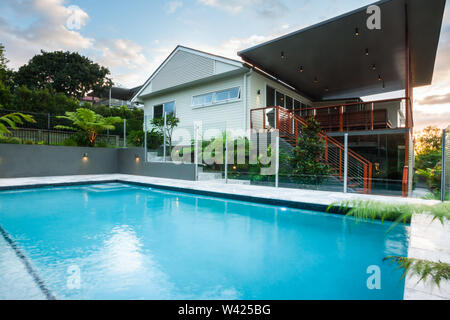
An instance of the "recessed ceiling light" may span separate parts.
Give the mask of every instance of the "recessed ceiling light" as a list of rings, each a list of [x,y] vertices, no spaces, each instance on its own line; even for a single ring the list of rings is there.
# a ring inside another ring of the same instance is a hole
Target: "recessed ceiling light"
[[[366,49],[365,54],[367,56],[369,56],[369,49]]]
[[[299,71],[301,73],[305,72],[304,71],[303,66],[300,66]]]
[[[355,36],[359,36],[359,29],[357,28],[355,28]]]

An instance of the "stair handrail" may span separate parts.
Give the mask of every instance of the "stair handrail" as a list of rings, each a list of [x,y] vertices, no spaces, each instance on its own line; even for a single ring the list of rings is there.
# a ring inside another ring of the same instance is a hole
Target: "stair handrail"
[[[363,176],[364,192],[371,191],[372,187],[372,177],[373,163],[363,157],[352,150],[348,148],[348,152],[349,156],[353,158],[364,166],[364,178]],[[259,111],[268,109],[272,109],[276,110],[276,126],[279,130],[280,116],[280,112],[286,114],[294,119],[304,126],[308,124],[306,122],[302,117],[295,115],[294,111],[290,111],[280,106],[271,106],[273,107],[268,107],[252,109],[250,113],[251,128],[253,128],[252,115],[254,111]],[[345,146],[340,142],[327,134],[323,130],[318,134],[328,143],[330,143],[337,147],[342,151],[345,151]]]

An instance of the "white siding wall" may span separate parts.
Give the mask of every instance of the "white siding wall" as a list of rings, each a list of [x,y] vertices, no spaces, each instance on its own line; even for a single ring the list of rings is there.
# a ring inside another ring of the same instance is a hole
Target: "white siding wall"
[[[153,106],[168,102],[175,101],[176,115],[180,120],[179,128],[189,127],[193,127],[194,121],[202,121],[203,125],[203,129],[216,128],[222,131],[227,127],[231,129],[239,128],[242,129],[245,125],[244,94],[244,75],[240,74],[222,79],[216,79],[210,82],[204,84],[178,89],[175,91],[152,97],[147,98],[144,102],[145,108],[145,115],[153,119]],[[241,86],[241,100],[234,102],[201,107],[192,107],[192,100],[193,96],[199,95],[231,88]]]
[[[208,77],[213,76],[215,72],[215,60],[203,56],[180,50],[174,54],[172,58],[164,65],[152,81],[150,85],[143,91],[143,95],[150,93],[155,92],[176,86]]]

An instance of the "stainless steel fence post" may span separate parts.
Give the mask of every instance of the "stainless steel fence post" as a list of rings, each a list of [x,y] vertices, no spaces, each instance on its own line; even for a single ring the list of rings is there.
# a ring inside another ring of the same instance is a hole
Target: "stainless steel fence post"
[[[48,132],[47,133],[47,144],[50,145],[50,134],[51,120],[51,116],[49,112],[48,115],[48,121],[47,126],[48,124],[47,128]]]
[[[228,181],[228,143],[227,134],[225,134],[225,182],[227,185]]]
[[[167,114],[168,113],[164,112],[164,120],[163,137],[163,150],[164,154],[163,157],[163,161],[166,162],[166,130],[167,118]]]
[[[344,178],[344,193],[348,193],[348,133],[346,133],[344,137]]]
[[[198,126],[196,123],[194,126],[194,154],[195,172],[195,180],[198,181],[198,155],[199,151],[198,140]]]
[[[123,146],[125,149],[127,145],[126,142],[126,137],[127,139],[126,132],[126,121],[128,120],[124,119],[124,133],[123,137],[124,139]]]
[[[279,133],[277,132],[275,143],[276,160],[275,167],[276,172],[275,181],[275,187],[278,188],[279,186],[279,156],[280,146]]]
[[[442,143],[442,164],[441,183],[441,201],[443,202],[445,201],[446,191],[446,180],[445,182],[446,176],[446,129],[443,130]]]
[[[147,160],[148,155],[147,148],[147,118],[148,117],[144,116],[144,121],[143,125],[144,131],[144,162],[147,162],[148,158]]]

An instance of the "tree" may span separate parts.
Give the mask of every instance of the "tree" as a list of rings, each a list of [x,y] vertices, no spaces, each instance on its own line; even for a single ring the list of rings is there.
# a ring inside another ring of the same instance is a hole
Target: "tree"
[[[87,58],[77,53],[65,52],[62,51],[50,52],[41,51],[41,54],[34,56],[27,65],[22,66],[17,73],[15,78],[18,85],[24,85],[31,89],[40,89],[49,88],[72,97],[81,98],[91,91],[95,94],[99,92],[104,91],[105,87],[112,87],[112,80],[108,77],[111,73],[108,69],[93,62]]]
[[[56,129],[66,129],[80,132],[86,135],[86,136],[89,141],[89,146],[94,148],[96,139],[99,133],[108,130],[114,130],[115,128],[114,124],[121,122],[123,120],[119,117],[104,117],[96,113],[91,110],[83,108],[79,108],[74,112],[66,112],[66,116],[57,116],[61,119],[66,119],[72,122],[75,127],[66,126],[62,125],[55,126]]]
[[[420,133],[416,139],[415,152],[416,153],[415,166],[417,175],[424,178],[428,186],[433,194],[440,195],[442,166],[441,162],[442,158],[442,132],[438,127],[429,126]]]
[[[169,153],[171,152],[172,148],[172,140],[173,130],[177,127],[179,123],[179,119],[174,116],[170,114],[166,116],[166,130],[164,130],[164,118],[154,118],[152,121],[152,125],[155,126],[156,131],[159,132],[164,138],[164,131],[166,135],[166,141],[169,145]]]
[[[325,146],[323,138],[319,135],[321,131],[320,124],[312,117],[306,120],[307,124],[303,127],[301,136],[298,138],[297,145],[293,150],[293,155],[290,160],[294,180],[298,180],[304,184],[315,185],[323,183],[327,179],[331,172],[330,167],[322,161],[325,150]]]
[[[4,84],[0,79],[0,108],[10,108],[13,99],[13,95],[11,94],[10,89],[6,86]]]
[[[79,101],[73,98],[69,97],[62,93],[57,93],[53,92],[47,88],[32,90],[24,86],[22,86],[15,89],[11,109],[39,113],[49,113],[59,115],[64,115],[66,111],[75,111],[79,106]]]
[[[0,82],[3,82],[4,86],[8,88],[12,87],[13,83],[13,71],[8,68],[7,65],[9,61],[6,57],[5,54],[5,47],[0,42]]]
[[[418,135],[416,139],[415,150],[417,156],[419,156],[432,153],[441,152],[442,144],[442,131],[438,128],[434,126],[428,126]]]

